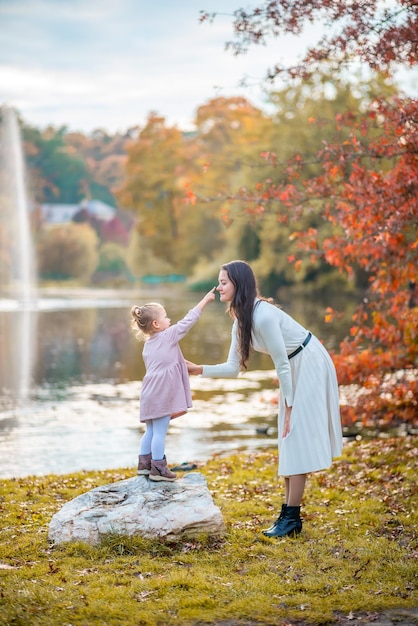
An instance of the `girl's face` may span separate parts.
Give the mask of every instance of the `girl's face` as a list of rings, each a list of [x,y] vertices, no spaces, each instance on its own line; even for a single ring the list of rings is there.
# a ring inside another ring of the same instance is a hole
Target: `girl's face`
[[[155,321],[154,322],[155,329],[159,332],[165,330],[170,326],[171,322],[171,321],[163,307],[162,306],[158,313],[158,315]]]
[[[220,295],[220,302],[232,302],[235,292],[235,287],[230,279],[226,270],[222,269],[219,271],[217,291],[218,291]]]

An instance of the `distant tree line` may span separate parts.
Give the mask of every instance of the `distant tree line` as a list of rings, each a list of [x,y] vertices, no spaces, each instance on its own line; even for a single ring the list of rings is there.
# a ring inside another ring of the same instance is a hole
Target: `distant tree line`
[[[247,191],[266,179],[274,186],[283,181],[283,171],[276,163],[285,163],[295,154],[303,154],[307,165],[302,175],[306,181],[318,171],[315,155],[319,147],[327,142],[344,141],[348,135],[342,129],[336,134],[334,118],[347,112],[358,113],[379,94],[394,95],[397,89],[377,74],[368,80],[344,81],[324,73],[302,83],[270,93],[269,115],[241,97],[213,98],[198,108],[195,121],[196,131],[187,133],[166,123],[165,118],[151,112],[144,125],[113,136],[102,130],[96,130],[91,135],[69,132],[65,127],[40,130],[22,123],[25,150],[30,182],[30,195],[36,206],[46,203],[80,203],[85,199],[97,199],[131,213],[135,222],[127,243],[103,236],[102,230],[91,220],[76,219],[72,225],[46,228],[35,218],[41,271],[44,278],[75,278],[87,283],[99,275],[122,282],[150,274],[184,274],[198,284],[213,280],[220,262],[237,257],[251,261],[265,289],[274,294],[280,286],[299,285],[317,292],[350,291],[366,285],[367,273],[358,265],[349,280],[318,255],[311,255],[299,269],[289,262],[295,255],[297,243],[292,233],[316,228],[324,239],[331,227],[323,218],[323,204],[320,199],[295,221],[280,199],[269,199],[269,211],[256,209],[249,216]],[[266,154],[275,154],[275,163],[266,158]]]

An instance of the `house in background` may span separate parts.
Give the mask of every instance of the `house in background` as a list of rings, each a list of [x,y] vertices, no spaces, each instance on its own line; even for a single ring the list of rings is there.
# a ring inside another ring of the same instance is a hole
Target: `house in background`
[[[40,217],[41,225],[64,225],[73,221],[73,217],[79,210],[79,205],[67,204],[42,204],[40,207]]]
[[[104,222],[108,222],[116,216],[117,212],[116,208],[97,200],[84,200],[78,204],[41,204],[41,220],[43,224],[56,225],[64,225],[76,220],[73,218],[79,213],[84,213],[86,216],[95,218]]]
[[[118,209],[98,200],[84,200],[78,204],[42,204],[40,208],[40,216],[41,228],[44,226],[63,226],[73,223],[89,223],[96,232],[103,243],[109,241],[125,246],[128,244],[130,236],[135,220],[131,212],[124,210]]]

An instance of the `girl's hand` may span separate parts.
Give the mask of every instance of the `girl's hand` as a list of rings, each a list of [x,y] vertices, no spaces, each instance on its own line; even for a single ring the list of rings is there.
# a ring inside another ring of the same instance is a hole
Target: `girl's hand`
[[[201,375],[203,370],[203,367],[187,360],[185,360],[186,365],[188,370],[189,375]]]
[[[286,404],[285,411],[285,418],[283,431],[282,438],[285,438],[290,432],[290,419],[291,415],[292,407],[288,407]]]
[[[198,309],[199,307],[201,311],[203,311],[207,304],[215,300],[215,291],[216,287],[213,287],[202,299],[197,305]]]
[[[216,287],[214,287],[205,295],[204,299],[205,301],[210,302],[215,300],[215,291]]]

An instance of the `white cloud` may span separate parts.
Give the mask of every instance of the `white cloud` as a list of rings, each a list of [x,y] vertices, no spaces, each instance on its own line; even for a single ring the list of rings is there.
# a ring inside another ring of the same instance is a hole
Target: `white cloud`
[[[88,132],[99,125],[113,131],[143,123],[149,111],[156,110],[178,126],[189,126],[197,107],[216,95],[247,95],[253,99],[259,97],[260,89],[237,87],[244,75],[252,74],[259,83],[266,68],[266,50],[260,49],[248,56],[236,57],[224,51],[224,42],[231,34],[230,21],[221,18],[210,25],[198,23],[199,10],[205,3],[200,0],[192,0],[174,3],[169,0],[158,0],[152,4],[145,0],[99,0],[65,0],[58,2],[50,0],[3,0],[0,4],[0,18],[7,26],[0,36],[0,100],[16,107],[28,123],[64,125]],[[211,11],[229,4],[231,11],[240,3],[211,0]]]
[[[246,55],[236,57],[224,49],[225,42],[232,37],[231,16],[219,15],[213,23],[199,24],[199,10],[232,14],[235,9],[249,4],[236,0],[0,0],[0,101],[16,107],[28,123],[41,126],[52,124],[86,132],[101,127],[112,132],[143,124],[149,112],[154,109],[167,118],[168,122],[189,128],[197,107],[216,96],[242,95],[261,107],[264,101],[264,86],[262,82],[268,68],[278,61],[295,62],[300,57],[308,41],[317,36],[313,31],[299,38],[289,37],[273,40],[268,47],[255,47]],[[248,83],[245,87],[239,85],[245,77]]]

